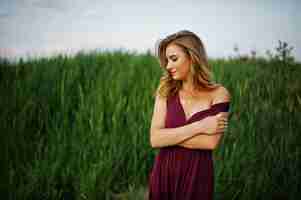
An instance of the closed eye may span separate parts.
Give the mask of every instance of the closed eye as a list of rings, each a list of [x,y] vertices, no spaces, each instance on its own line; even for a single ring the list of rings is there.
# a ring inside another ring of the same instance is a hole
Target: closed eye
[[[177,59],[178,58],[174,55],[172,55],[168,57],[173,61],[176,61]]]
[[[170,57],[173,62],[177,61],[177,57],[173,56]]]
[[[167,62],[169,63],[170,61],[175,62],[178,60],[176,59],[171,59]]]

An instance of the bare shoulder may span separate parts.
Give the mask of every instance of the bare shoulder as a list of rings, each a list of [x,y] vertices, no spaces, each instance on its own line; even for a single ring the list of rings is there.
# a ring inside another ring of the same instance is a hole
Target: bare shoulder
[[[159,104],[162,106],[162,104],[166,104],[167,98],[162,96],[158,94],[156,94],[155,99],[155,106]]]
[[[160,96],[158,93],[155,98],[155,100],[154,107],[155,111],[161,111],[161,112],[165,110],[166,108],[167,101],[167,97]]]
[[[213,103],[228,102],[232,101],[231,100],[231,95],[228,89],[222,85],[219,86],[219,87],[214,90],[212,95],[213,99]]]

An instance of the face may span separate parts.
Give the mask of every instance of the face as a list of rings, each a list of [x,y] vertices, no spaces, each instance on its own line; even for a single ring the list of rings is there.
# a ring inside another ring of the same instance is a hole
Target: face
[[[175,44],[169,44],[166,48],[166,53],[167,63],[166,68],[168,72],[172,77],[173,79],[178,80],[187,80],[190,74],[190,68],[191,62],[188,55],[182,50],[182,48]]]

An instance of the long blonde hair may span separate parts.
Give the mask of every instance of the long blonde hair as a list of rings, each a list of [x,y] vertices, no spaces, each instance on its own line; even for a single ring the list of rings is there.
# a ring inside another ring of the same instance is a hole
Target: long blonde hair
[[[161,68],[163,68],[163,75],[161,76],[159,85],[153,95],[154,96],[158,95],[162,97],[166,97],[174,94],[181,89],[182,85],[182,80],[174,80],[171,76],[166,69],[167,59],[165,54],[167,45],[172,43],[178,45],[188,56],[192,60],[191,71],[193,79],[193,84],[196,90],[209,90],[214,89],[220,86],[220,84],[216,84],[212,82],[213,76],[211,71],[211,67],[208,62],[208,58],[203,43],[199,37],[194,33],[190,31],[186,30],[182,30],[157,41],[155,47],[155,52],[156,56],[159,60]]]

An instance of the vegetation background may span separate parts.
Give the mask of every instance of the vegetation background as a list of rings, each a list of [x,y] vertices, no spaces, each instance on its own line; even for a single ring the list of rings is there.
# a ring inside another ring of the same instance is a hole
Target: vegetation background
[[[162,71],[156,58],[149,52],[141,54],[118,51],[92,51],[86,52],[82,51],[73,56],[59,55],[50,57],[23,59],[13,62],[0,58],[0,86],[1,96],[0,100],[1,164],[1,198],[6,199],[143,199],[147,196],[147,184],[148,176],[158,149],[152,149],[149,140],[149,131],[154,101],[152,94],[158,84]],[[301,194],[300,180],[301,158],[300,132],[301,128],[300,114],[301,110],[301,64],[295,61],[291,54],[292,48],[286,43],[280,41],[274,52],[267,51],[268,58],[257,56],[255,51],[251,51],[251,56],[239,54],[239,49],[235,48],[237,56],[226,59],[210,59],[216,81],[223,84],[230,92],[232,96],[229,126],[218,149],[214,150],[215,174],[215,199],[294,199]]]

